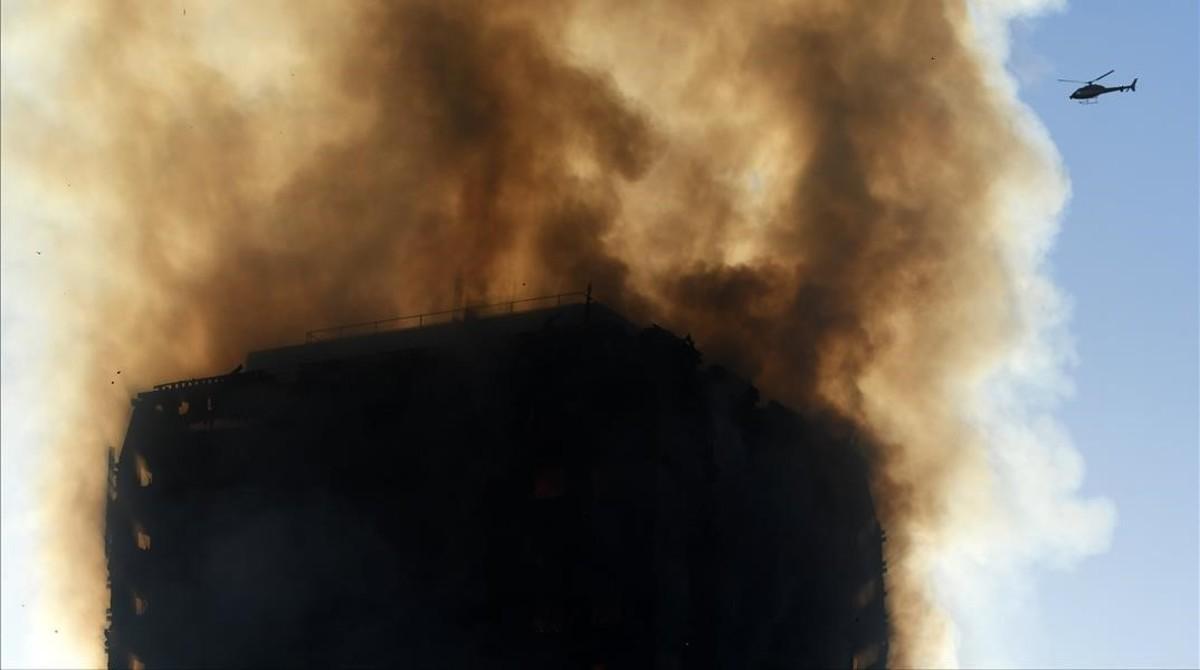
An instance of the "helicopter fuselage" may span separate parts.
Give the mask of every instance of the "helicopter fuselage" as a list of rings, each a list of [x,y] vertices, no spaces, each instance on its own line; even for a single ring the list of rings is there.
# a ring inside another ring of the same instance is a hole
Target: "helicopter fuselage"
[[[1130,90],[1134,90],[1135,80],[1134,84],[1112,87],[1108,87],[1098,84],[1090,84],[1077,89],[1068,97],[1075,100],[1085,100],[1094,98],[1106,93]]]

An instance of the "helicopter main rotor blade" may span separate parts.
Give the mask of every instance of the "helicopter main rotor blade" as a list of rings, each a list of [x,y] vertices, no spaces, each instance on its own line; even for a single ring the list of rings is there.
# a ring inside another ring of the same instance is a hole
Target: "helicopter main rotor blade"
[[[1071,83],[1086,84],[1091,83],[1089,82],[1076,80],[1058,79],[1059,82]]]
[[[1100,80],[1115,72],[1115,70],[1111,70],[1093,79],[1090,83]]]

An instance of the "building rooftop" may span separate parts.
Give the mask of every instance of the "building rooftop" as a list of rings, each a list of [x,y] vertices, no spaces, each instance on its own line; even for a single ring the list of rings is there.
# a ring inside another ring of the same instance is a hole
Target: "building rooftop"
[[[633,327],[628,321],[600,303],[592,301],[586,293],[569,293],[402,317],[309,331],[303,344],[250,352],[244,365],[247,371],[288,368],[319,361],[424,347],[471,347],[488,340],[541,328],[548,324],[580,324],[589,320]]]

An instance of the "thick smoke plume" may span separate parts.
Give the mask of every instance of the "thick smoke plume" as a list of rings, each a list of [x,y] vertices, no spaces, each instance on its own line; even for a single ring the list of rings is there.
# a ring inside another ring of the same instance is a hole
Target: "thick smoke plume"
[[[49,456],[45,536],[51,601],[97,660],[105,601],[101,530],[104,446],[119,443],[129,394],[162,380],[219,373],[236,365],[246,351],[297,341],[307,329],[447,306],[593,287],[599,297],[621,311],[691,333],[707,355],[753,377],[766,393],[800,409],[837,412],[854,422],[876,459],[875,497],[888,533],[889,594],[896,666],[954,663],[954,631],[931,584],[937,571],[1015,569],[1046,557],[1065,560],[1102,547],[1112,515],[1103,502],[1078,501],[1079,457],[1061,438],[1047,444],[1035,406],[1014,395],[1059,373],[1054,336],[1061,305],[1039,268],[1066,187],[1052,154],[1005,83],[1000,61],[961,2],[804,0],[761,3],[699,2],[496,2],[295,3],[280,2],[51,4],[7,10],[5,48],[33,63],[22,77],[5,73],[4,160],[21,171],[5,188],[26,204],[5,214],[5,270],[36,309],[28,323],[54,324],[39,374],[20,402],[55,408],[54,428],[36,434]],[[16,32],[55,44],[46,54]]]

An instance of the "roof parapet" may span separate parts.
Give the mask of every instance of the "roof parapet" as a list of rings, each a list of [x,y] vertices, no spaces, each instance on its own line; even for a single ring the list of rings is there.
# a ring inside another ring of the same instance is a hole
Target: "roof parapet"
[[[342,325],[307,331],[305,341],[310,344],[339,338],[390,331],[411,329],[479,318],[509,314],[565,305],[591,303],[590,286],[587,292],[572,292],[486,304],[469,305],[459,308]]]

